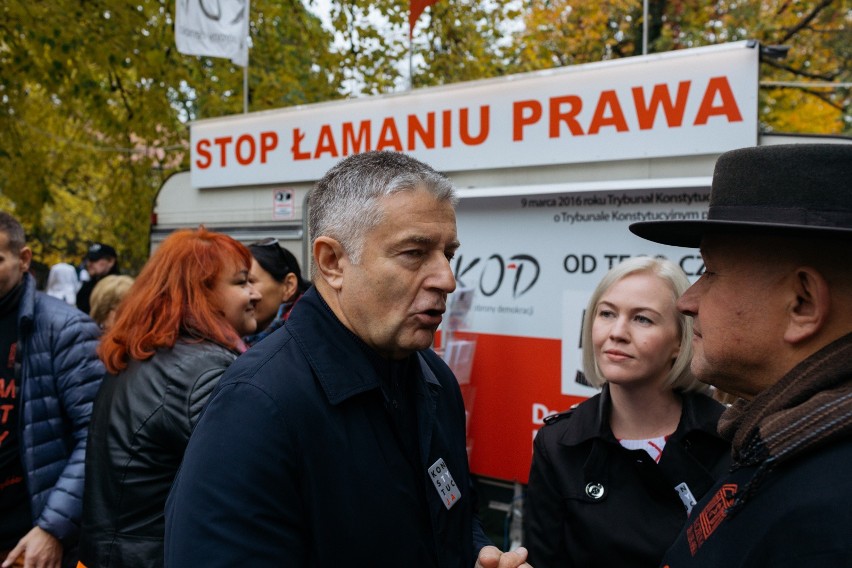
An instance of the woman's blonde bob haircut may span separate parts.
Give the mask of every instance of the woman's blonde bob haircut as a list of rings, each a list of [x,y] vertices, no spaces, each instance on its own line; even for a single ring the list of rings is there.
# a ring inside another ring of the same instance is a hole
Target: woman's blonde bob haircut
[[[134,282],[132,277],[124,275],[108,275],[101,279],[93,288],[90,299],[90,317],[99,325],[103,325],[112,310],[116,309]]]
[[[592,385],[599,388],[607,381],[602,375],[596,361],[592,337],[592,330],[598,303],[605,292],[615,283],[630,275],[641,273],[649,273],[657,276],[668,285],[674,302],[689,288],[690,284],[682,269],[668,259],[640,256],[627,259],[614,267],[607,272],[595,289],[589,301],[584,315],[582,336],[584,373],[586,380]],[[705,392],[710,388],[696,379],[691,372],[693,323],[691,318],[678,312],[677,320],[681,338],[680,349],[664,384],[673,390],[684,392],[692,391]]]

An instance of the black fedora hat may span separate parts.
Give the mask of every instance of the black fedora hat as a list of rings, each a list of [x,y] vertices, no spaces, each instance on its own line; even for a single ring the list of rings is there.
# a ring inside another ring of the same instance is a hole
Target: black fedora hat
[[[751,147],[726,152],[718,158],[714,171],[707,219],[692,221],[650,221],[631,224],[629,228],[632,233],[651,241],[678,246],[697,247],[706,233],[755,233],[784,235],[797,234],[852,239],[852,144],[833,144],[797,144]]]

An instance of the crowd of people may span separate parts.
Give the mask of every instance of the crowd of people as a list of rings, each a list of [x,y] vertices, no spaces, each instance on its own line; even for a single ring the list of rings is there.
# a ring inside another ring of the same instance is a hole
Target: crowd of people
[[[629,258],[605,273],[589,300],[582,325],[585,378],[601,393],[546,420],[536,438],[524,504],[524,547],[504,552],[490,542],[481,522],[465,444],[465,415],[461,392],[451,370],[430,348],[456,282],[450,264],[458,248],[454,187],[444,175],[400,152],[368,152],[345,158],[326,173],[308,196],[312,280],[306,280],[294,255],[273,238],[247,245],[205,228],[176,230],[158,247],[135,279],[120,274],[116,249],[99,242],[90,247],[80,268],[62,262],[51,268],[45,293],[37,290],[23,228],[14,216],[0,211],[0,430],[0,566],[34,568],[305,566],[504,568],[593,567],[852,566],[852,482],[845,469],[852,457],[852,209],[852,146],[803,144],[747,148],[724,153],[716,163],[706,220],[635,222],[629,230],[650,241],[699,248],[706,268],[692,286],[679,266],[662,258]]]

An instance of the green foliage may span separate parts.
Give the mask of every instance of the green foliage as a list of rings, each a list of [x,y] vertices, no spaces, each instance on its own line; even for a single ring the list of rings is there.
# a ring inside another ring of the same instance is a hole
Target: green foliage
[[[335,49],[340,55],[344,89],[350,94],[375,94],[393,91],[404,84],[402,63],[407,55],[407,2],[399,0],[345,0],[332,2],[330,16],[336,36]]]
[[[148,234],[153,201],[160,184],[173,171],[188,167],[188,120],[243,112],[243,69],[225,60],[180,55],[175,49],[173,28],[174,0],[139,0],[133,3],[117,0],[32,2],[12,0],[0,8],[0,205],[15,212],[27,229],[38,260],[47,264],[59,261],[78,262],[91,240],[113,243],[120,255],[122,265],[135,272],[148,256]],[[328,49],[332,37],[298,0],[256,0],[252,2],[251,33],[256,43],[251,52],[250,110],[260,110],[339,97],[338,56]]]
[[[349,93],[378,94],[413,87],[432,86],[496,76],[507,73],[507,60],[502,50],[509,43],[507,25],[519,17],[520,12],[505,0],[486,2],[475,0],[441,0],[427,9],[417,23],[409,44],[408,0],[352,0],[332,3],[331,16],[333,26],[338,36],[337,47],[342,57],[342,67],[346,81],[344,85]],[[413,71],[413,78],[409,78],[409,49]]]
[[[828,82],[848,84],[852,79],[852,31],[852,5],[849,0],[764,0],[759,2],[738,0],[649,0],[648,52],[654,53],[755,38],[764,45],[786,45],[790,47],[789,55],[781,60],[763,58],[760,71],[761,81],[779,83]],[[642,54],[642,0],[602,0],[598,2],[575,0],[530,0],[524,13],[525,29],[517,37],[514,45],[517,69],[531,70]],[[762,89],[760,113],[763,130],[809,133],[852,133],[852,96],[849,88],[788,86]]]
[[[488,3],[475,0],[459,0],[452,2],[438,2],[430,8],[431,12],[428,22],[418,34],[419,41],[415,43],[415,48],[423,57],[425,65],[423,70],[415,74],[414,86],[437,85],[498,76],[511,72],[505,52],[508,42],[506,23],[519,18],[520,12],[508,3]]]
[[[243,69],[224,59],[185,56],[176,52],[173,27],[175,0],[55,0],[48,2],[9,0],[0,4],[0,207],[15,212],[27,229],[38,260],[45,263],[79,260],[91,240],[109,242],[119,250],[123,267],[136,272],[147,258],[150,217],[156,192],[168,174],[188,166],[188,121],[240,113],[243,107]],[[364,94],[376,94],[547,68],[637,55],[642,45],[642,0],[485,0],[440,0],[422,14],[409,45],[408,0],[331,0],[330,31],[298,0],[251,0],[250,111],[263,110]],[[760,80],[777,82],[761,90],[761,127],[765,130],[805,132],[852,133],[850,89],[777,85],[792,82],[850,83],[852,48],[850,0],[650,0],[649,48],[652,53],[751,38],[768,45],[790,45],[790,54],[783,60],[763,60]],[[409,47],[414,68],[413,82],[409,83]]]

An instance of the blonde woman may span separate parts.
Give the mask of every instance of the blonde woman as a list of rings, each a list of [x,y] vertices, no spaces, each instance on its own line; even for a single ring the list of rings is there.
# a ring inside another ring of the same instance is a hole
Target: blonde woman
[[[602,392],[565,413],[549,418],[537,435],[525,506],[525,540],[530,564],[538,568],[567,567],[656,567],[686,520],[690,508],[710,489],[729,464],[729,444],[716,434],[716,423],[724,407],[705,394],[708,389],[690,374],[692,322],[676,310],[676,299],[690,286],[685,274],[678,266],[664,259],[636,257],[617,265],[606,274],[593,293],[584,316],[583,337],[584,370],[588,381]]]

